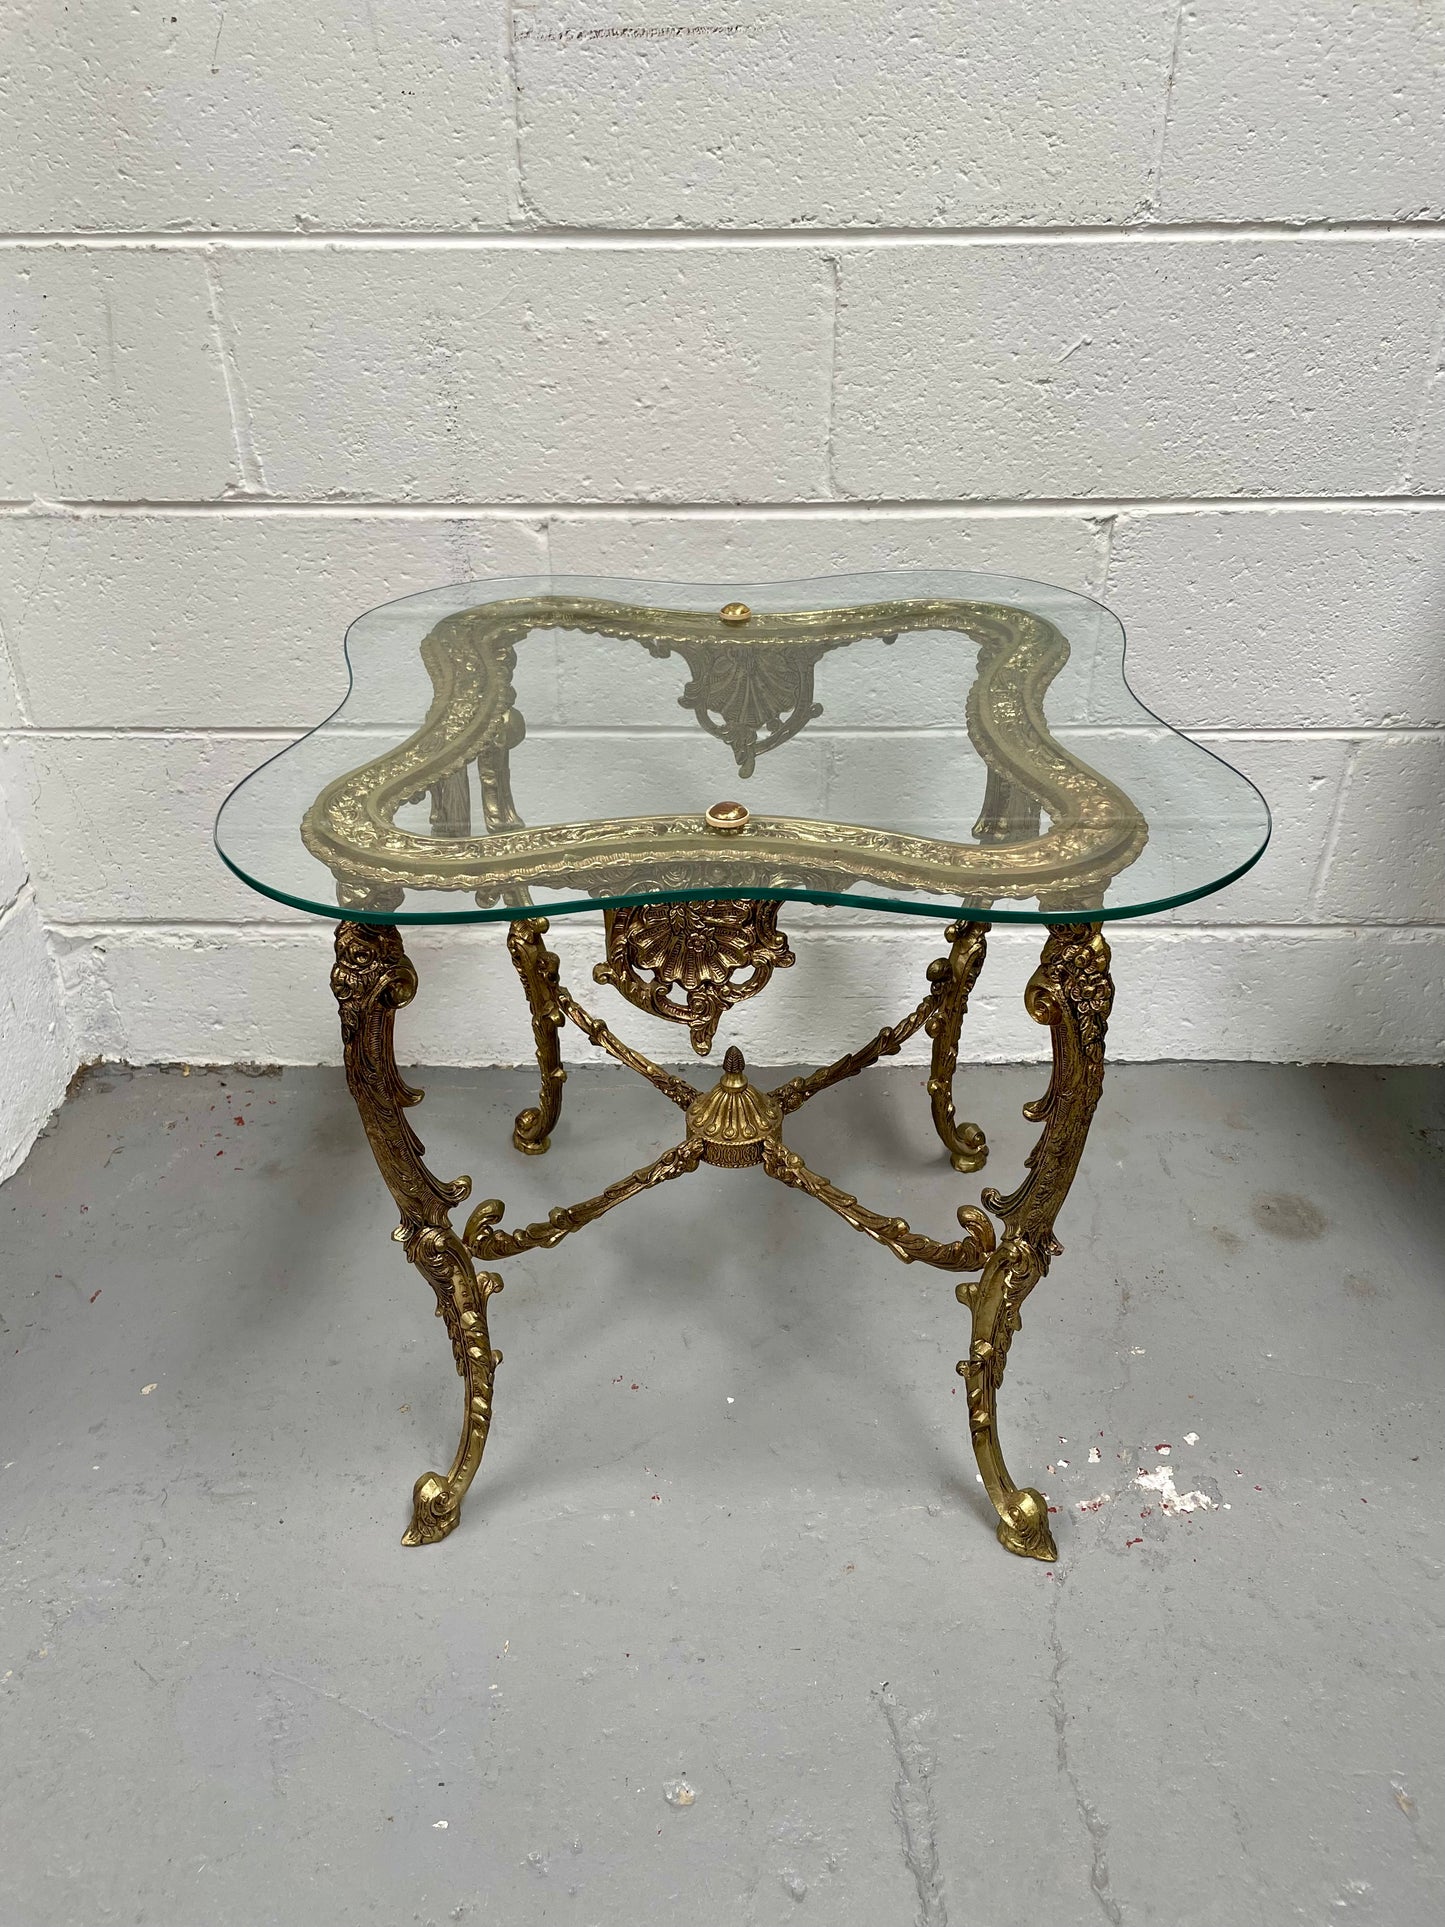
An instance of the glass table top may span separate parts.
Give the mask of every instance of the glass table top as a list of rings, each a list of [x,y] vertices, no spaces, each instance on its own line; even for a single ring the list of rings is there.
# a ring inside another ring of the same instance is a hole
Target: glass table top
[[[1146,711],[1125,683],[1123,627],[1107,607],[1064,589],[1002,576],[930,571],[773,583],[682,584],[557,576],[477,582],[416,594],[361,615],[344,638],[351,686],[331,717],[245,778],[221,805],[215,836],[222,859],[260,894],[320,915],[396,924],[486,921],[653,901],[760,896],[993,921],[1108,921],[1177,905],[1220,889],[1258,861],[1270,834],[1267,804],[1247,778]]]

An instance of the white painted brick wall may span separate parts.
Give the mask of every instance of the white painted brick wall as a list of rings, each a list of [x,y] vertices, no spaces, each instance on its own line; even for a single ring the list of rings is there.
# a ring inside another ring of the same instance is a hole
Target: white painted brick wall
[[[1358,4],[1358,0],[1297,0],[1286,10],[1247,0],[1205,0],[1183,8],[1179,55],[1174,72],[1161,200],[1166,219],[1299,221],[1438,218],[1445,213],[1445,17],[1430,5]]]
[[[47,1118],[61,1100],[78,1059],[56,964],[35,900],[19,838],[9,817],[4,790],[0,787],[0,1183],[18,1166]]]
[[[424,7],[343,0],[246,0],[245,6],[217,7],[173,0],[142,9],[93,0],[71,0],[62,8],[16,8],[0,80],[0,112],[12,135],[0,195],[0,220],[9,231],[242,230],[500,228],[507,224],[509,152],[504,0],[428,0]]]
[[[1225,0],[1100,0],[1062,15],[1048,0],[853,0],[747,10],[714,0],[482,0],[135,10],[79,0],[13,16],[0,82],[9,151],[0,184],[0,637],[0,742],[14,828],[0,832],[2,1169],[79,1057],[334,1059],[326,927],[249,896],[213,859],[209,823],[228,783],[336,701],[343,626],[367,605],[446,579],[546,571],[740,580],[868,568],[973,565],[1055,580],[1109,600],[1130,629],[1130,675],[1141,696],[1251,774],[1275,805],[1276,840],[1260,867],[1227,894],[1114,935],[1121,991],[1113,1033],[1121,1055],[1432,1061],[1445,1053],[1445,143],[1445,28],[1435,7],[1306,0],[1286,11]],[[740,1041],[758,1061],[825,1055],[908,1005],[941,938],[931,924],[798,908],[802,961],[738,1018]],[[524,1056],[528,1030],[496,930],[417,935],[425,989],[403,1032],[413,1057],[477,1063]],[[1000,932],[965,1047],[978,1057],[1038,1055],[1044,1040],[1018,1006],[1035,935]],[[594,926],[559,930],[572,977],[585,984]],[[607,719],[607,691],[568,689],[557,710]]]
[[[1092,0],[1061,19],[1057,8],[980,0],[940,7],[935,0],[817,0],[803,8],[741,8],[729,0],[658,0],[622,5],[585,4],[517,9],[518,128],[527,209],[544,223],[620,227],[945,227],[1126,221],[1150,200],[1175,18],[1175,0]],[[643,29],[632,37],[606,31],[617,24]]]
[[[257,466],[269,489],[297,500],[791,500],[825,493],[831,335],[831,279],[821,251],[726,251],[700,246],[684,250],[585,249],[242,252],[219,273],[245,391]]]
[[[1445,285],[1445,255],[1411,241],[1372,237],[1368,243],[1298,238],[1273,246],[1228,237],[1150,245],[1097,239],[1085,249],[1059,241],[851,250],[841,257],[833,447],[838,488],[849,496],[989,498],[1383,494],[1396,487],[1436,350],[1435,332]]]

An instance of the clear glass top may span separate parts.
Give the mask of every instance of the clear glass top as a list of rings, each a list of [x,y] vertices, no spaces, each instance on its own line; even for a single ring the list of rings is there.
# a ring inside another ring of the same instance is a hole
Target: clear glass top
[[[414,595],[360,616],[345,636],[350,688],[332,717],[249,775],[221,805],[215,836],[224,862],[261,894],[327,917],[401,923],[498,920],[648,901],[763,896],[993,921],[1103,921],[1159,910],[1219,890],[1258,860],[1270,835],[1267,804],[1246,777],[1151,715],[1126,686],[1122,625],[1102,604],[1056,587],[992,575],[927,571],[779,583],[702,585],[552,576],[465,584]]]

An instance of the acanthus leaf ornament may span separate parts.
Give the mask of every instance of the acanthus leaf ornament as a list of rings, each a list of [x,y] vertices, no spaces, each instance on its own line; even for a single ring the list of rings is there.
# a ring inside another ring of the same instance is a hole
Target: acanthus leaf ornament
[[[691,675],[678,704],[692,713],[707,732],[728,744],[742,779],[752,777],[758,757],[788,741],[822,713],[822,705],[813,701],[816,662],[837,643],[826,640],[786,645],[770,649],[740,648],[726,640],[699,640],[652,647],[652,653],[664,657],[674,646],[686,659]]]

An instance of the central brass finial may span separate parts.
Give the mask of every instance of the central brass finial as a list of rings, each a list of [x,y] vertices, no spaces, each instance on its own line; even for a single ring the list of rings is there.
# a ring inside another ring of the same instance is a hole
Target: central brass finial
[[[749,820],[750,814],[748,807],[736,801],[729,800],[715,803],[705,812],[704,821],[707,828],[717,834],[726,835],[740,834]]]
[[[708,1163],[726,1168],[741,1168],[760,1163],[765,1142],[778,1138],[782,1120],[781,1108],[775,1099],[749,1082],[742,1052],[731,1046],[725,1054],[723,1074],[715,1086],[694,1100],[687,1113],[688,1137],[703,1140],[702,1158]]]
[[[752,611],[748,605],[738,600],[723,606],[719,613],[721,621],[731,626],[740,626],[750,622]]]

